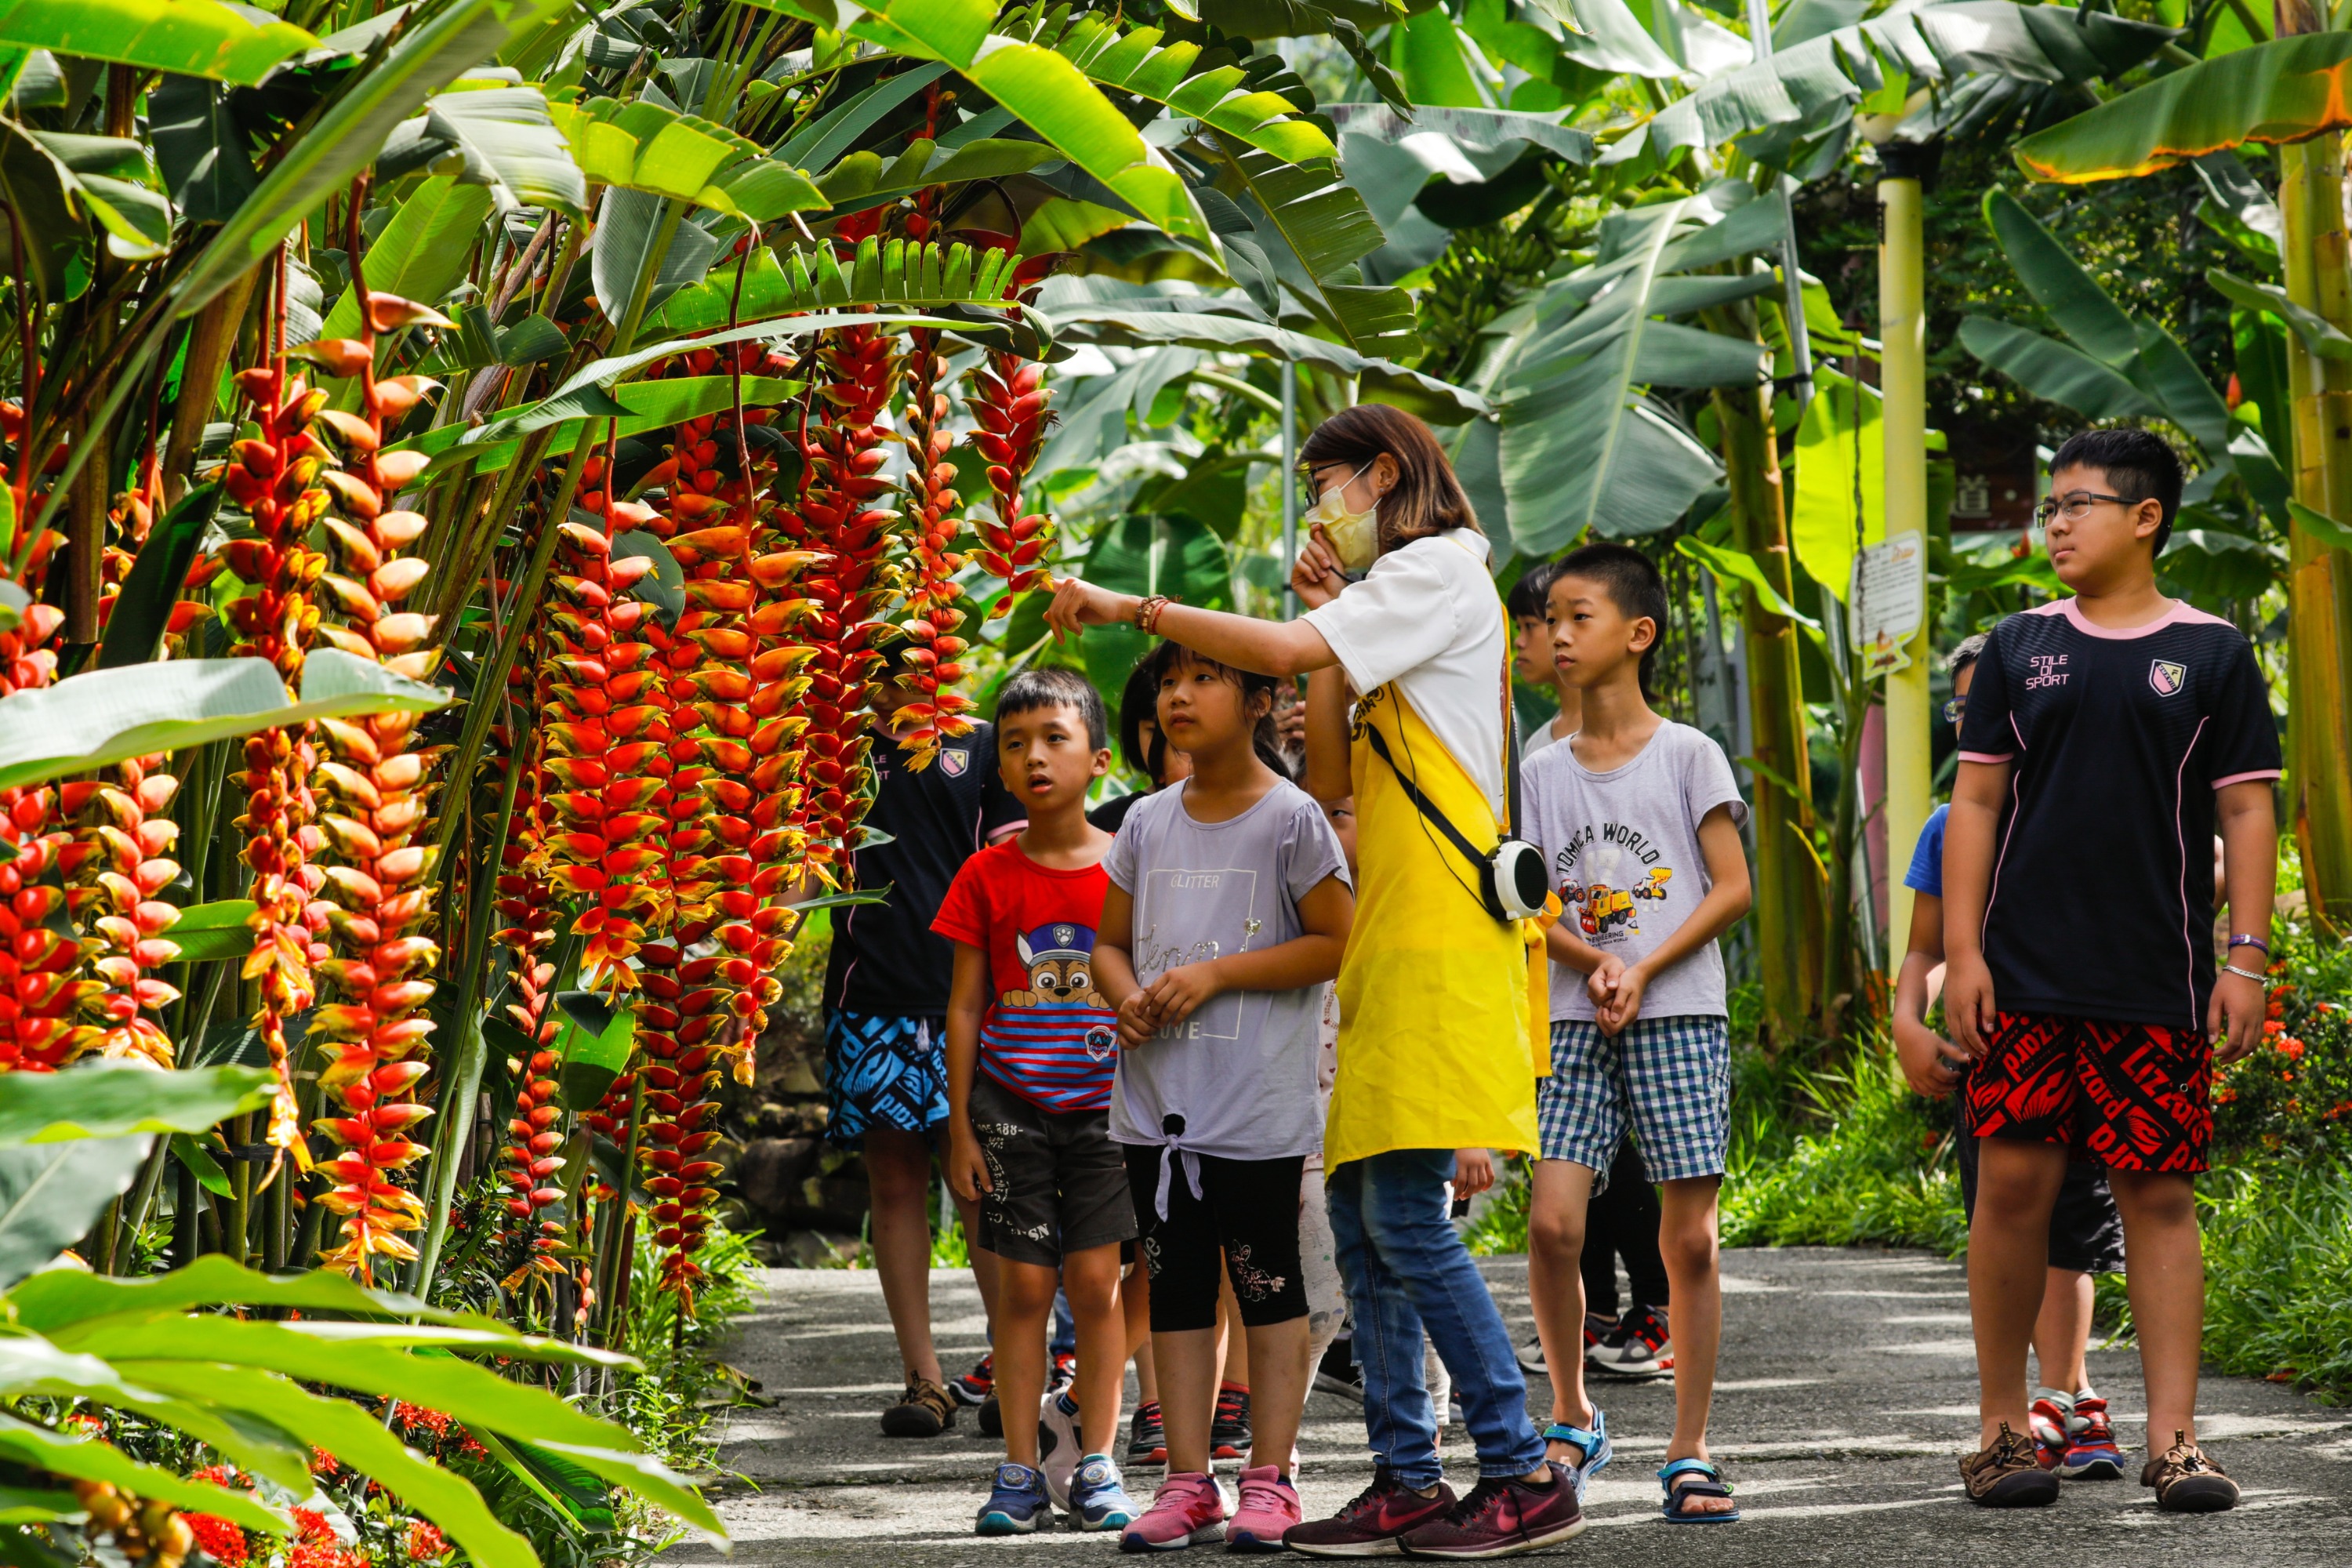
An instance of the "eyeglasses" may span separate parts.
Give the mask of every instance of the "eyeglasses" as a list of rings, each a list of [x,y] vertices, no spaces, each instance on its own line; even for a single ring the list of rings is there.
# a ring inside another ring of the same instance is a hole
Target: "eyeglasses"
[[[2062,515],[2069,522],[2078,522],[2085,517],[2093,505],[2100,503],[2134,504],[2116,495],[2086,491],[2074,491],[2063,498],[2046,497],[2037,504],[2034,516],[2037,525],[2047,529],[2053,517]]]
[[[1947,700],[1942,706],[1941,714],[1946,722],[1956,725],[1961,722],[1966,710],[1966,698],[1955,697]]]

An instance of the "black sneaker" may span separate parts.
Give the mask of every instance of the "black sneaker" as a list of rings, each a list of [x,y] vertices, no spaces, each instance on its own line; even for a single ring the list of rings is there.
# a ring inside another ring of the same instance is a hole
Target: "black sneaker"
[[[998,1397],[992,1392],[979,1406],[977,1421],[981,1433],[989,1438],[1002,1438],[1003,1435],[1003,1420]]]
[[[1238,1459],[1246,1457],[1253,1441],[1250,1414],[1250,1394],[1247,1389],[1223,1384],[1218,1389],[1213,1420],[1211,1458],[1220,1459]]]
[[[1674,1362],[1666,1316],[1648,1305],[1635,1304],[1601,1338],[1584,1352],[1589,1371],[1606,1376],[1634,1380],[1651,1380],[1672,1374]]]
[[[961,1405],[974,1407],[982,1405],[993,1395],[992,1352],[982,1357],[971,1370],[949,1380],[946,1385],[948,1394]]]
[[[1361,1369],[1354,1363],[1351,1340],[1340,1339],[1333,1342],[1326,1350],[1317,1368],[1313,1381],[1314,1389],[1351,1400],[1360,1405],[1364,1398]]]
[[[1139,1405],[1131,1420],[1127,1461],[1129,1466],[1163,1465],[1167,1462],[1165,1430],[1160,1404],[1155,1401]]]

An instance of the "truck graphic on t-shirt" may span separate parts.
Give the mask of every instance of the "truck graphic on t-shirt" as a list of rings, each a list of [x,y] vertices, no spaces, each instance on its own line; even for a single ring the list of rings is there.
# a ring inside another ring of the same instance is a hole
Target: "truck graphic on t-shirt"
[[[1571,880],[1562,889],[1563,901],[1578,911],[1578,927],[1588,939],[1601,939],[1622,932],[1632,934],[1640,931],[1635,917],[1635,900],[1663,900],[1666,896],[1666,885],[1673,874],[1671,868],[1653,867],[1644,880],[1629,889],[1613,888],[1604,883],[1581,884]]]

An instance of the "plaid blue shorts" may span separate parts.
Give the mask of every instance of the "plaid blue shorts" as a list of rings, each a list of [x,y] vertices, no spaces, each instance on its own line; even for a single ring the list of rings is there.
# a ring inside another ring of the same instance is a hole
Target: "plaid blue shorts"
[[[1722,1174],[1727,1156],[1729,1076],[1727,1024],[1720,1015],[1640,1017],[1612,1040],[1591,1020],[1554,1020],[1552,1026],[1552,1075],[1538,1085],[1538,1108],[1542,1158],[1574,1162],[1595,1172],[1594,1193],[1604,1190],[1609,1171],[1629,1129],[1634,1136],[1646,1173],[1653,1183]]]

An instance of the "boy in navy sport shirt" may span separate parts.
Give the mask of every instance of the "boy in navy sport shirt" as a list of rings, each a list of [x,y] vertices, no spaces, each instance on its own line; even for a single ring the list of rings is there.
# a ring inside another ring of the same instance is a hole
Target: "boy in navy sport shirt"
[[[1106,713],[1090,683],[1067,668],[1024,671],[1005,686],[996,710],[999,767],[1006,788],[1027,812],[1027,828],[964,862],[931,927],[957,945],[945,1047],[950,1101],[949,1182],[961,1198],[981,1204],[982,1245],[999,1258],[994,1373],[1007,1453],[976,1524],[980,1535],[1027,1533],[1050,1525],[1053,1504],[1062,1502],[1079,1530],[1122,1530],[1138,1515],[1108,1452],[1116,1436],[1127,1349],[1119,1291],[1121,1245],[1138,1235],[1123,1154],[1109,1135],[1108,1109],[1117,1046],[1117,1017],[1094,983],[1092,952],[1109,881],[1102,864],[1113,837],[1086,821],[1087,790],[1109,766]],[[1066,1289],[1077,1330],[1076,1415],[1082,1452],[1041,1451],[1045,1333],[1058,1286]]]
[[[1969,697],[1945,848],[1946,1016],[1955,1044],[1972,1060],[1963,1092],[1965,1131],[1982,1142],[1968,1263],[1980,1383],[1980,1449],[1960,1462],[1968,1496],[1989,1506],[2049,1504],[2059,1479],[2036,1463],[2029,1431],[2025,1355],[2043,1292],[2050,1214],[2073,1153],[2103,1163],[2125,1226],[2130,1298],[2146,1379],[2150,1456],[2141,1476],[2166,1511],[2212,1511],[2235,1506],[2239,1489],[2197,1445],[2194,1416],[2202,1325],[2202,1263],[2191,1178],[2207,1168],[2212,1068],[2244,1057],[2260,1037],[2277,852],[2273,785],[2282,770],[2277,730],[2251,645],[2232,625],[2162,596],[2153,569],[2178,511],[2183,474],[2169,448],[2150,433],[2119,428],[2077,434],[2052,459],[2052,491],[2039,511],[2053,568],[2074,595],[2007,618],[1990,635]],[[2232,924],[2225,968],[2216,974],[2209,844],[2218,829]]]

